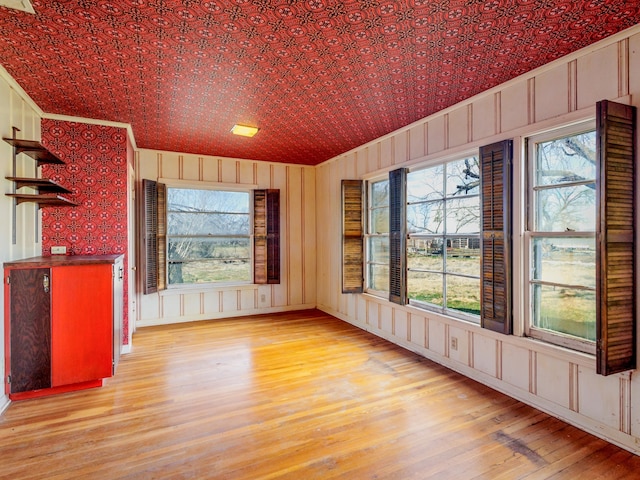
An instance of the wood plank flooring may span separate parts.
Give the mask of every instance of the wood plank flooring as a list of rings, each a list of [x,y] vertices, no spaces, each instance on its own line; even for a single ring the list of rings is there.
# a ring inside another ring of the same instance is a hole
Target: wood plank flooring
[[[13,403],[0,418],[0,478],[23,479],[411,479],[640,479],[640,458],[632,454],[436,364],[316,310],[139,329],[135,335],[133,353],[123,356],[116,376],[108,380],[103,388]]]

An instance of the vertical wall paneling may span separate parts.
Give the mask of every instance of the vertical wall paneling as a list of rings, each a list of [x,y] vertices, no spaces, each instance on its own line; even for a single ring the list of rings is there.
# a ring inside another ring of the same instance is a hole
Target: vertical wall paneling
[[[538,393],[537,388],[537,380],[538,378],[537,373],[538,367],[537,356],[537,352],[529,349],[529,392],[535,395],[539,394]]]
[[[454,109],[445,115],[444,149],[445,149],[468,144],[469,116],[469,105]]]
[[[618,97],[622,97],[629,94],[629,39],[626,38],[618,43]]]
[[[528,115],[527,122],[529,124],[534,124],[536,120],[536,103],[535,99],[536,91],[536,78],[534,77],[526,80],[527,88],[527,111]]]
[[[578,376],[578,365],[568,361],[569,370],[568,395],[568,408],[573,411],[577,412],[579,408]]]
[[[494,95],[494,129],[493,134],[499,135],[502,131],[502,93],[497,91]]]
[[[619,396],[620,402],[619,406],[620,416],[620,421],[618,427],[620,431],[631,436],[632,432],[631,430],[632,424],[632,400],[630,376],[626,375],[619,376]]]
[[[288,208],[289,225],[288,248],[288,260],[289,292],[287,300],[287,304],[304,304],[303,299],[304,295],[303,288],[303,280],[305,267],[304,258],[305,219],[304,214],[303,190],[304,186],[303,182],[304,178],[302,172],[303,168],[293,167],[288,167],[287,174],[287,189],[289,198],[287,202]]]
[[[528,124],[530,116],[529,111],[529,86],[528,82],[522,82],[507,87],[499,92],[500,98],[500,127],[499,134],[512,128],[519,128]]]
[[[577,89],[577,61],[573,60],[567,64],[568,74],[567,90],[568,92],[568,111],[571,112],[577,109],[578,94]]]
[[[316,235],[315,225],[316,219],[315,172],[313,167],[281,164],[235,159],[172,153],[141,149],[139,153],[139,170],[136,174],[138,178],[158,178],[161,174],[163,179],[170,184],[172,179],[187,182],[196,189],[202,180],[209,189],[217,183],[223,183],[225,187],[236,185],[241,189],[265,189],[280,188],[281,256],[281,283],[277,285],[212,286],[208,285],[186,291],[172,288],[159,294],[139,295],[138,326],[153,325],[293,309],[310,308],[316,305],[316,288],[318,284],[315,253]]]
[[[379,148],[378,147],[379,155],[379,168],[387,168],[392,166],[393,156],[392,146],[393,146],[391,138],[386,137],[378,142]]]
[[[335,281],[339,263],[339,236],[322,230],[340,231],[331,217],[337,215],[335,200],[319,200],[316,206],[318,227],[316,251],[318,259],[317,301],[320,308],[363,328],[410,348],[486,384],[493,386],[554,415],[569,419],[581,428],[619,443],[633,451],[640,452],[640,377],[623,373],[597,378],[592,358],[553,348],[520,337],[524,329],[523,315],[527,312],[522,281],[517,282],[514,336],[505,336],[434,313],[421,314],[413,306],[389,306],[388,300],[357,294],[353,306],[339,297],[339,283]],[[410,126],[354,150],[349,155],[337,157],[316,168],[316,187],[338,200],[340,181],[353,172],[350,162],[357,163],[357,178],[381,174],[419,161],[421,147],[430,162],[446,157],[469,144],[470,148],[513,137],[515,150],[514,215],[515,234],[514,251],[514,273],[519,280],[525,270],[522,236],[524,201],[521,197],[525,187],[522,153],[525,135],[593,117],[596,100],[622,98],[638,107],[640,96],[640,26],[624,37],[620,35],[524,75],[490,91],[477,95],[463,104],[446,109]],[[451,350],[451,336],[458,337],[458,350]],[[403,162],[401,155],[404,141],[407,161]],[[407,319],[406,337],[402,327],[405,315]],[[419,131],[424,135],[424,143],[418,142]]]
[[[445,125],[445,115],[429,119],[427,133],[428,131],[427,152],[430,155],[443,151],[445,148],[445,138],[446,134]]]
[[[468,122],[466,143],[468,143],[491,137],[497,133],[499,129],[499,111],[500,107],[499,102],[500,98],[499,94],[495,94],[481,98],[469,106],[469,118]]]
[[[304,257],[303,270],[303,304],[317,305],[317,297],[316,299],[318,285],[316,272],[317,266],[317,248],[316,205],[317,200],[316,189],[316,178],[315,169],[307,168],[302,168],[303,184],[303,190],[304,194],[302,200],[304,208],[304,235],[303,239],[304,245],[303,251]]]
[[[566,88],[558,88],[558,86],[565,86],[569,85],[569,70],[566,65],[559,65],[536,76],[534,86],[535,90],[534,101],[534,107],[536,118],[550,118],[566,114],[569,110],[569,90]]]
[[[629,48],[628,49],[628,64],[627,71],[629,87],[629,94],[634,96],[640,94],[640,32],[628,39]],[[637,106],[637,102],[633,103]]]
[[[408,130],[405,130],[392,137],[394,140],[394,165],[397,165],[405,163],[410,159],[410,139]]]
[[[617,98],[619,90],[619,77],[620,67],[619,65],[618,44],[612,44],[600,49],[595,50],[577,59],[578,109],[587,108],[591,108],[597,102],[603,99],[613,99]]]
[[[424,122],[414,126],[410,129],[408,133],[409,139],[409,159],[415,159],[423,157],[426,153],[425,146],[425,126]]]

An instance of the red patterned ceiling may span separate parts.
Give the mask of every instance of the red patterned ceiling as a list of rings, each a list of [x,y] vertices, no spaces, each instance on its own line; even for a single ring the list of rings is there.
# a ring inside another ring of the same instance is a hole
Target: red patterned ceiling
[[[640,2],[625,0],[306,0],[33,0],[36,16],[0,7],[0,62],[45,112],[131,123],[138,147],[212,155],[307,164],[317,164],[587,45],[640,22]],[[228,133],[234,123],[256,124],[262,130],[251,140]]]

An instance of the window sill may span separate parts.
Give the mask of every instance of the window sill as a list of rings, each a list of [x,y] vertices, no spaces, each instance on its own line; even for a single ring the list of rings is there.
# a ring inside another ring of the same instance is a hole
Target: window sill
[[[196,284],[174,285],[168,286],[166,290],[162,290],[157,292],[162,296],[186,293],[194,293],[231,290],[253,290],[260,286],[259,284],[249,283],[233,283],[206,283]]]

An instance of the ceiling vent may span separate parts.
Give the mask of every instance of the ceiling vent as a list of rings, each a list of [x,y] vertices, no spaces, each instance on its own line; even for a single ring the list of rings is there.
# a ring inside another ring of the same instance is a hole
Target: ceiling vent
[[[0,5],[11,9],[15,9],[27,12],[35,15],[35,11],[32,6],[30,0],[0,0]]]

